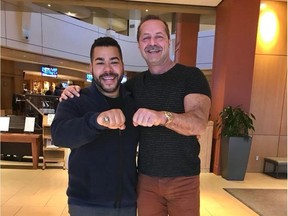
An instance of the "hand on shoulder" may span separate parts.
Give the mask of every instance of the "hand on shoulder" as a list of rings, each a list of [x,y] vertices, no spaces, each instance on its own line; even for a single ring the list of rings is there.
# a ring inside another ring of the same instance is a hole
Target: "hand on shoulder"
[[[73,98],[75,96],[80,97],[80,94],[79,93],[81,89],[81,87],[77,85],[70,85],[72,86],[67,86],[63,91],[59,100],[60,100],[60,102],[63,100],[67,100],[69,98]]]

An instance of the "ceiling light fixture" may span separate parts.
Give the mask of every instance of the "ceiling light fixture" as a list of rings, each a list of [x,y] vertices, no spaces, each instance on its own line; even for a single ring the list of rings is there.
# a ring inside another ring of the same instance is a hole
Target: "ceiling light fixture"
[[[69,16],[76,17],[77,14],[75,13],[73,13],[69,11],[70,12],[64,13]]]

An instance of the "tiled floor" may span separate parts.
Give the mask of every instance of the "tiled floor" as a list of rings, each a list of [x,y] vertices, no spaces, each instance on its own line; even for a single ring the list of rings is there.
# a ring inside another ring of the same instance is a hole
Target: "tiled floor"
[[[13,167],[1,169],[1,216],[68,216],[67,209],[67,198],[65,193],[67,185],[67,171],[60,168],[50,167],[44,170],[39,169],[37,170],[30,169],[29,164],[28,167],[18,168]],[[258,215],[222,189],[225,188],[268,188],[287,189],[287,180],[273,178],[260,173],[247,173],[244,181],[228,181],[219,176],[209,173],[201,173],[201,216],[254,216]],[[1,164],[6,163],[1,160]]]

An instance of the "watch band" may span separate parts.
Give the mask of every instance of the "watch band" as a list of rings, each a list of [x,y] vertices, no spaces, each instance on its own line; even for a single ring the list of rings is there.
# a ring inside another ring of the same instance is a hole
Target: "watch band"
[[[167,111],[164,111],[164,114],[167,120],[165,124],[163,125],[166,125],[172,122],[174,118],[172,113]]]

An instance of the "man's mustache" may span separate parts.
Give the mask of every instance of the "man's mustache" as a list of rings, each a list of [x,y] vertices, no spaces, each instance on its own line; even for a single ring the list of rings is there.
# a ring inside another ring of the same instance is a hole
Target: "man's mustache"
[[[104,77],[109,76],[118,77],[118,74],[111,72],[109,73],[105,73],[99,76],[100,79]]]
[[[156,51],[161,51],[164,49],[162,47],[155,45],[150,45],[148,46],[143,50],[147,52]]]

